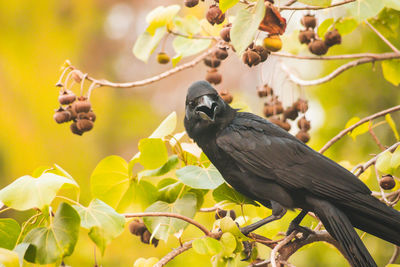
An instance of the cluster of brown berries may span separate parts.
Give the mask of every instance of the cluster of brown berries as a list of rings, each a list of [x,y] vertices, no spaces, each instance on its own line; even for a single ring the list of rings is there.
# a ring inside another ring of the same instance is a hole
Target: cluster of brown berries
[[[219,73],[217,68],[220,66],[222,60],[225,60],[228,56],[228,54],[227,47],[216,47],[212,52],[210,55],[205,58],[204,59],[204,64],[209,67],[205,78],[209,83],[217,85],[217,84],[221,83],[222,79],[222,75]]]
[[[222,12],[218,5],[219,1],[220,0],[214,0],[214,4],[210,5],[210,6],[206,14],[206,18],[208,22],[212,25],[216,24],[220,24],[224,22],[225,18],[225,13]],[[189,8],[191,8],[197,6],[199,2],[199,0],[184,0],[184,5]],[[203,1],[205,0],[201,0]]]
[[[291,106],[284,108],[282,102],[280,101],[278,96],[274,95],[273,89],[266,83],[262,88],[259,88],[257,92],[259,97],[267,97],[267,100],[264,104],[263,114],[267,117],[269,121],[279,126],[283,129],[287,131],[291,130],[291,124],[287,121],[290,120],[294,121],[299,117],[299,113],[303,113],[303,115],[297,122],[298,127],[300,131],[295,135],[298,139],[305,143],[309,141],[310,137],[308,133],[310,126],[310,122],[305,118],[304,114],[308,109],[308,104],[306,100],[300,98],[296,101]]]
[[[151,235],[144,223],[136,219],[129,224],[129,229],[132,234],[138,236],[140,236],[141,242],[146,244],[150,244],[150,243],[156,247],[158,246],[159,240],[153,237],[150,241]]]
[[[242,59],[244,63],[250,67],[255,66],[262,62],[266,61],[268,57],[269,53],[267,49],[266,49],[262,46],[258,45],[254,45],[254,43],[252,43],[243,54]]]
[[[221,209],[217,209],[215,213],[215,218],[216,220],[221,219],[227,216],[231,217],[233,221],[234,220],[236,219],[236,214],[234,210],[229,210],[229,211]]]
[[[301,24],[307,29],[300,31],[299,40],[301,44],[307,44],[310,52],[316,55],[322,55],[326,54],[331,46],[341,43],[341,36],[337,30],[335,29],[328,31],[325,35],[325,40],[322,40],[315,31],[315,29],[317,22],[315,16],[308,14],[301,19]]]
[[[386,190],[390,190],[394,188],[396,184],[396,183],[393,176],[389,174],[383,176],[382,177],[379,181],[379,184],[382,189]]]

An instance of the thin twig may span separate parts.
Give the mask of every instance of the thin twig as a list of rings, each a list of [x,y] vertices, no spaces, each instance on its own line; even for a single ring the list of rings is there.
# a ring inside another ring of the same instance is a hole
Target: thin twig
[[[400,50],[399,50],[386,38],[374,27],[366,20],[365,21],[366,25],[370,27],[379,37],[381,39],[396,53],[400,53]]]
[[[328,56],[315,56],[297,55],[289,53],[283,52],[272,52],[271,55],[282,57],[283,57],[306,60],[345,60],[350,59],[367,58],[378,59],[384,56],[390,55],[389,56],[394,54],[393,52],[381,53],[363,53],[347,54]]]
[[[328,6],[325,7],[321,6],[310,6],[296,7],[284,6],[280,7],[280,10],[318,10],[331,8],[347,4],[353,2],[357,1],[355,0],[346,0],[342,2],[339,2],[335,4]]]
[[[214,36],[210,36],[196,35],[190,35],[184,34],[177,32],[174,31],[169,29],[168,32],[173,35],[180,36],[189,39],[209,39],[217,41],[220,39]]]
[[[368,131],[374,141],[378,146],[381,151],[384,151],[386,149],[382,144],[379,139],[376,135],[371,126],[370,124],[369,127]]]
[[[217,206],[212,206],[214,207],[204,208],[200,208],[199,211],[202,212],[212,212],[216,211],[219,207]]]
[[[320,153],[324,153],[326,150],[343,137],[348,133],[364,123],[377,118],[380,117],[384,116],[387,114],[400,110],[400,105],[398,105],[382,111],[381,111],[369,116],[362,119],[353,125],[343,130],[338,134],[326,143],[319,151]]]
[[[293,231],[290,235],[286,236],[283,240],[276,245],[271,252],[270,256],[271,266],[273,267],[277,267],[276,262],[276,254],[283,246],[287,244],[294,238],[297,233],[297,231]]]
[[[201,230],[207,236],[213,236],[213,235],[206,227],[194,220],[190,218],[183,215],[179,214],[164,212],[145,212],[143,213],[126,213],[122,215],[126,218],[141,217],[170,217],[179,219],[187,222],[195,226]]]
[[[192,247],[192,242],[194,241],[187,241],[189,242],[185,242],[181,247],[175,249],[166,255],[159,261],[152,267],[161,267],[165,265],[174,258]]]

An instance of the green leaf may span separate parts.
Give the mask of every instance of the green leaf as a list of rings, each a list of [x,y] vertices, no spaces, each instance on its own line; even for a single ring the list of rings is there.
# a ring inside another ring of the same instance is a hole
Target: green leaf
[[[18,254],[19,262],[21,263],[20,266],[21,267],[23,266],[24,257],[27,251],[30,250],[34,250],[35,248],[29,244],[27,243],[21,242],[23,243],[20,243],[12,250]]]
[[[181,6],[177,5],[171,5],[166,7],[162,6],[159,6],[148,13],[146,17],[146,21],[149,25],[146,30],[150,35],[154,35],[154,34],[158,28],[165,26],[173,20],[173,19],[179,11]]]
[[[144,222],[146,226],[153,235],[158,239],[162,240],[167,241],[170,234],[174,234],[187,227],[188,223],[184,221],[175,218],[165,217],[144,217]],[[196,212],[196,196],[191,193],[187,193],[182,198],[171,204],[163,201],[158,201],[153,204],[147,208],[145,212],[166,212],[180,214],[190,218],[193,218]]]
[[[317,32],[318,34],[321,38],[325,36],[325,34],[333,24],[334,23],[334,19],[332,18],[331,18],[324,20],[319,26]]]
[[[162,138],[162,139],[169,135],[171,135],[174,131],[176,127],[177,123],[177,116],[175,111],[174,111],[165,118],[157,128],[149,137],[150,138]]]
[[[378,170],[379,171],[384,174],[392,174],[393,172],[392,165],[391,167],[392,154],[388,151],[386,151],[379,156],[376,162],[375,166]]]
[[[10,218],[2,218],[4,219],[0,219],[0,248],[3,248],[12,250],[15,246],[19,235],[21,230],[20,226],[17,221],[14,220]]]
[[[176,17],[173,21],[175,27],[174,29],[178,31],[180,33],[185,34],[189,36],[191,36],[199,33],[201,29],[200,21],[198,20],[196,16],[189,14],[183,18],[181,17]]]
[[[150,56],[154,51],[157,46],[166,33],[167,32],[166,28],[158,28],[153,35],[146,31],[141,34],[136,41],[133,48],[133,53],[136,57],[144,62],[147,62]]]
[[[199,254],[206,255],[214,255],[219,253],[222,249],[221,243],[217,240],[213,238],[208,237],[204,237],[204,238],[195,239],[192,244],[193,249]]]
[[[239,55],[241,55],[254,39],[255,35],[262,20],[264,16],[266,8],[263,0],[258,0],[256,6],[251,10],[244,8],[238,11],[237,15],[233,23],[232,28],[230,32],[231,42],[234,47]]]
[[[384,5],[382,1],[370,0],[357,0],[357,1],[346,4],[346,10],[348,11],[349,15],[355,18],[360,22],[372,17],[376,16],[384,7]]]
[[[239,238],[243,240],[248,240],[248,238],[244,235],[241,232],[237,225],[232,219],[231,217],[227,216],[221,219],[220,220],[220,228],[223,233],[228,232]]]
[[[372,17],[374,18],[369,19],[369,21],[381,34],[390,39],[392,37],[393,41],[397,41],[398,35],[399,35],[400,19],[400,11],[388,8],[384,8],[379,14],[377,17]]]
[[[312,6],[325,7],[330,6],[331,4],[331,0],[298,0],[298,2],[308,5]]]
[[[400,137],[399,138],[399,134],[397,130],[396,125],[390,114],[386,114],[385,117],[385,119],[389,125],[393,132],[397,141],[399,141]]]
[[[196,166],[190,165],[182,168],[176,171],[177,178],[185,184],[193,188],[202,189],[215,189],[224,182],[223,178],[216,168],[212,164],[207,168],[203,168]]]
[[[213,191],[213,197],[216,202],[226,201],[240,205],[248,204],[256,206],[259,206],[256,202],[252,200],[241,194],[231,187],[225,183],[223,183],[217,188]]]
[[[388,60],[382,61],[382,70],[384,78],[391,83],[396,86],[398,86],[400,82],[400,60],[396,59],[394,60]]]
[[[335,23],[335,27],[341,35],[344,35],[349,34],[355,30],[358,27],[359,23],[353,18],[343,18],[341,19]]]
[[[235,251],[237,246],[237,242],[235,237],[232,233],[228,232],[226,232],[221,236],[220,241],[222,245],[222,249],[223,253],[225,256],[229,256]]]
[[[14,251],[2,248],[0,248],[0,266],[9,267],[20,267],[18,254]]]
[[[100,249],[103,255],[106,244],[107,246],[113,239],[120,235],[124,231],[125,220],[124,216],[118,213],[111,207],[102,201],[98,199],[93,199],[87,208],[76,205],[73,206],[78,212],[81,218],[81,225],[82,227],[90,230],[89,236],[96,244]],[[96,241],[101,240],[101,243]],[[96,227],[95,230],[91,228]]]
[[[392,155],[390,164],[393,170],[393,176],[394,174],[397,178],[398,177],[400,170],[400,147],[397,147],[395,151],[394,151]]]
[[[347,134],[350,136],[355,140],[357,136],[365,133],[368,132],[369,128],[370,122],[365,122],[354,129],[350,132]],[[353,117],[346,123],[345,128],[348,128],[353,125],[360,121],[360,118],[358,117]]]
[[[159,194],[158,200],[164,201],[168,203],[170,203],[175,202],[184,185],[184,184],[174,179],[168,178],[161,180],[157,186]]]
[[[145,170],[138,173],[138,179],[140,180],[141,178],[148,177],[154,177],[163,175],[167,173],[173,169],[177,166],[179,162],[179,158],[175,155],[171,155],[173,156],[170,156],[167,162],[162,166],[156,169],[152,170]]]
[[[134,267],[152,267],[159,261],[158,258],[154,257],[152,257],[147,259],[143,258],[138,258],[135,262],[133,266]]]
[[[141,164],[147,169],[153,169],[158,168],[164,164],[168,161],[168,154],[167,149],[164,142],[161,138],[145,138],[140,140],[138,145],[140,153],[139,160],[140,164]]]
[[[25,243],[30,243],[35,248],[31,252],[29,249],[25,255],[25,260],[34,263],[45,264],[54,263],[63,258],[72,254],[77,241],[79,233],[80,217],[76,210],[67,203],[61,203],[56,213],[52,223],[47,227],[35,228],[28,233],[24,240]]]
[[[112,207],[116,209],[121,202],[124,196],[127,192],[130,185],[130,181],[128,173],[128,163],[122,158],[118,156],[113,155],[105,158],[99,162],[92,174],[90,179],[91,185],[91,190],[94,197],[99,199],[103,201]]]
[[[206,49],[210,46],[212,40],[208,39],[193,39],[181,36],[177,36],[173,41],[173,47],[176,53],[182,57],[186,57],[197,54]]]
[[[134,202],[136,203],[140,203],[142,207],[142,208],[146,208],[153,203],[158,200],[159,196],[159,194],[156,187],[151,183],[147,181],[143,180],[142,180],[137,183],[134,183],[134,192],[135,190],[134,198]]]
[[[385,7],[395,9],[400,11],[400,2],[397,0],[383,0],[383,2],[385,6]]]
[[[220,0],[219,3],[219,7],[223,13],[224,13],[229,9],[236,5],[239,1],[240,0]]]
[[[33,208],[37,208],[42,209],[46,206],[51,204],[57,193],[63,186],[70,186],[78,189],[79,187],[76,182],[67,178],[51,173],[43,173],[39,178],[34,178],[28,175],[20,177],[12,183],[1,190],[0,191],[0,201],[9,207],[18,210],[27,210]]]

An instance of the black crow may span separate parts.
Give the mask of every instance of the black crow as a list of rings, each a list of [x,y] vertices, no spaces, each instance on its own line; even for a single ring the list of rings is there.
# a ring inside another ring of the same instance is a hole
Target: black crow
[[[302,211],[289,226],[289,232],[295,229],[309,211],[314,212],[322,222],[329,233],[339,242],[352,266],[377,266],[353,227],[360,229],[394,244],[400,246],[400,213],[392,208],[387,206],[371,195],[369,188],[353,174],[335,162],[315,151],[281,128],[258,116],[247,112],[239,112],[232,108],[221,99],[215,89],[207,81],[197,81],[189,87],[186,99],[186,112],[184,123],[187,133],[200,147],[223,176],[227,183],[244,195],[272,209],[272,215],[252,225],[242,228],[243,232],[247,234],[266,223],[281,218],[288,209],[300,208]]]

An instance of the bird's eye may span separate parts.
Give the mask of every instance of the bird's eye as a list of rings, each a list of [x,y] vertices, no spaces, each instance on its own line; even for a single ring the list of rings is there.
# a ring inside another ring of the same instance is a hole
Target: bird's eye
[[[189,104],[190,107],[193,108],[195,107],[195,102],[194,101],[190,101]]]

